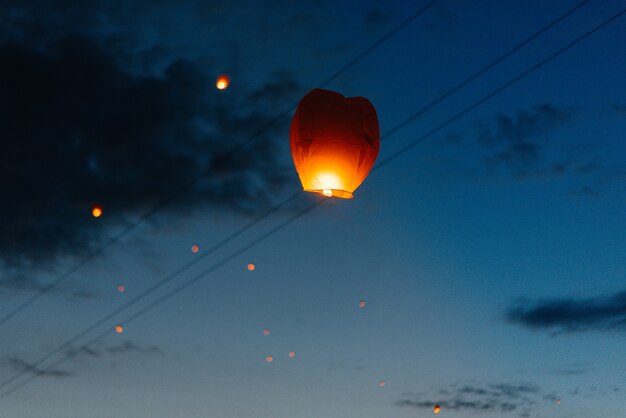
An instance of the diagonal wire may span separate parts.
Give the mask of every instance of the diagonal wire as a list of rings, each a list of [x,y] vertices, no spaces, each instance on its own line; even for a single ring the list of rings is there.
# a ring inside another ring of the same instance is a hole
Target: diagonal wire
[[[261,135],[281,121],[296,108],[297,102],[281,113],[258,130],[247,140],[237,145],[213,165],[206,168],[186,183],[165,198],[135,222],[129,225],[117,235],[109,240],[106,244],[94,251],[65,273],[0,318],[0,327],[45,295],[57,287],[74,273],[114,245],[127,235],[190,189],[201,179],[212,171],[215,167],[225,163],[234,155],[249,145]],[[439,0],[432,0],[419,9],[388,32],[326,79],[319,87],[325,87],[344,73],[416,19],[428,11]]]

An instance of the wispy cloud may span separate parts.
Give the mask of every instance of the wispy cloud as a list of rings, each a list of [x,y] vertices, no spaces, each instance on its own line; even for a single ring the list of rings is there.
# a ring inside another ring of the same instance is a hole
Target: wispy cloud
[[[36,367],[32,364],[16,357],[8,357],[7,359],[10,364],[15,372],[27,374],[31,374],[36,375],[40,377],[51,377],[60,378],[67,377],[72,375],[74,373],[58,369],[43,369]]]
[[[469,384],[463,385],[453,384],[440,390],[435,394],[404,394],[395,404],[401,407],[411,407],[423,409],[431,409],[438,404],[443,410],[451,410],[460,412],[483,413],[487,412],[505,414],[514,413],[520,416],[527,416],[543,397],[540,387],[532,384],[519,384],[501,383],[499,384]]]
[[[508,322],[537,330],[544,330],[554,334],[596,331],[626,332],[626,290],[615,294],[586,298],[570,298],[530,300],[518,300],[505,314],[505,318]]]

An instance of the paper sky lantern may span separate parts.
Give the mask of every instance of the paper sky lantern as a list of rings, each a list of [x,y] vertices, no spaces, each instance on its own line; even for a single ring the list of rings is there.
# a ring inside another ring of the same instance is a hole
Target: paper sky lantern
[[[435,405],[433,409],[434,414],[438,414],[441,410],[441,409],[440,405]]]
[[[103,210],[101,206],[97,205],[94,205],[92,208],[92,213],[93,217],[98,218],[103,214]]]
[[[379,152],[380,144],[380,134],[377,115],[374,107],[368,100],[362,97],[346,98],[339,93],[320,89],[314,89],[302,98],[296,110],[290,129],[290,143],[293,160],[301,181],[304,191],[319,193],[329,197],[352,198],[354,192],[365,179],[373,166]]]
[[[230,82],[230,77],[225,74],[221,74],[217,77],[216,81],[216,85],[217,89],[222,90],[224,90],[229,86]]]
[[[295,351],[290,351],[288,354],[288,355],[290,358],[294,358],[296,355]]]
[[[360,300],[358,304],[358,307],[361,309],[365,308],[366,304],[365,300]]]
[[[199,246],[197,245],[192,245],[191,250],[194,253],[198,253],[199,251]]]
[[[119,334],[121,334],[124,330],[123,326],[119,325],[115,326],[115,332]]]
[[[268,355],[265,357],[265,361],[268,362],[273,362],[273,357],[272,355]]]
[[[122,284],[117,284],[116,288],[117,292],[122,293],[125,291],[125,286]]]
[[[247,266],[248,271],[254,271],[255,269],[255,265],[253,263],[249,263]]]
[[[270,330],[266,328],[264,330],[263,328],[262,334],[265,336],[269,336],[270,334]]]
[[[378,384],[378,386],[382,388],[383,387],[386,385],[386,381],[384,380],[380,380]]]

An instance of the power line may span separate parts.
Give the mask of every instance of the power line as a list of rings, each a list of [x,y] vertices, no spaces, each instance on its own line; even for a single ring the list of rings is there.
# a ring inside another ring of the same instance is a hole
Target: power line
[[[568,50],[626,13],[626,8],[619,12],[572,41],[566,45],[484,96],[430,131],[400,149],[384,160],[371,171],[376,171],[401,155],[407,152],[416,145],[455,122],[463,116],[518,82]],[[153,309],[168,299],[199,280],[260,243],[323,203],[326,200],[321,200],[307,207],[297,214],[251,242],[194,277],[146,306],[129,317],[122,323],[128,323]],[[1,400],[40,375],[35,374],[27,379],[0,395]],[[93,344],[109,335],[111,331],[107,330],[88,342],[85,346]],[[74,353],[69,353],[47,368],[49,369],[55,367],[72,357]],[[13,381],[29,371],[35,369],[40,363],[10,379]],[[56,351],[53,355],[70,346],[75,341],[71,341]],[[415,113],[396,126],[404,125],[407,120],[414,120]],[[0,388],[10,384],[5,382]],[[290,199],[296,198],[294,194]],[[392,132],[398,131],[394,128]]]
[[[23,302],[0,319],[0,326],[34,303],[44,295],[53,290],[73,274],[92,260],[114,245],[136,228],[193,187],[198,181],[211,172],[214,168],[223,164],[238,152],[245,148],[260,136],[287,116],[297,107],[296,103],[263,126],[248,139],[235,147],[211,166],[202,171],[163,200],[133,223],[128,226],[104,245],[89,255],[68,271]],[[320,87],[325,87],[384,43],[417,18],[429,10],[439,0],[432,0],[419,9],[343,66],[323,82]]]

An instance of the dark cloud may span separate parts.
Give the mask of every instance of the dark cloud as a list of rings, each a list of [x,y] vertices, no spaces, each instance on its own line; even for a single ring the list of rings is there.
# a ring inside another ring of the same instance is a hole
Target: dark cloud
[[[513,384],[504,383],[500,384],[476,384],[460,385],[454,384],[438,390],[437,395],[413,394],[405,394],[396,402],[397,406],[430,409],[439,404],[443,410],[452,410],[462,412],[488,412],[505,414],[514,412],[520,416],[526,416],[539,401],[542,397],[540,387],[529,384]]]
[[[505,317],[507,321],[533,329],[549,331],[553,334],[569,333],[593,331],[603,331],[622,332],[626,331],[626,290],[610,295],[580,299],[572,298],[550,299],[533,301],[525,300],[520,300],[506,312]]]
[[[73,373],[66,371],[55,369],[42,369],[35,367],[31,364],[23,360],[16,357],[9,357],[7,360],[15,371],[15,372],[23,374],[30,374],[35,375],[39,377],[54,377],[59,378],[71,376]]]
[[[124,225],[142,215],[208,168],[213,170],[166,210],[170,214],[180,214],[211,207],[249,214],[269,205],[284,186],[295,178],[283,151],[286,123],[271,124],[277,108],[294,102],[299,83],[280,74],[266,85],[247,92],[217,91],[214,87],[214,72],[192,61],[181,59],[172,60],[161,74],[144,74],[128,67],[123,60],[132,52],[121,50],[105,38],[74,34],[57,39],[40,38],[38,43],[29,40],[41,35],[32,30],[29,36],[8,36],[5,23],[4,38],[0,40],[0,61],[12,63],[0,67],[0,128],[4,134],[0,146],[0,182],[3,204],[0,209],[0,262],[15,272],[25,268],[49,266],[62,258],[89,254],[104,238],[112,225]],[[235,145],[248,140],[269,125],[247,148],[222,163]],[[93,203],[103,204],[105,217],[96,221],[89,216]],[[15,278],[4,278],[5,285]]]
[[[448,134],[439,142],[456,147],[461,147],[465,152],[469,148],[478,154],[478,158],[482,165],[480,173],[490,176],[509,176],[521,180],[537,177],[560,176],[569,171],[584,175],[595,169],[592,161],[578,161],[579,155],[573,158],[563,151],[555,141],[548,141],[547,137],[574,120],[574,110],[545,103],[526,110],[519,110],[512,115],[498,114],[493,121],[479,120],[467,134],[453,133]]]

